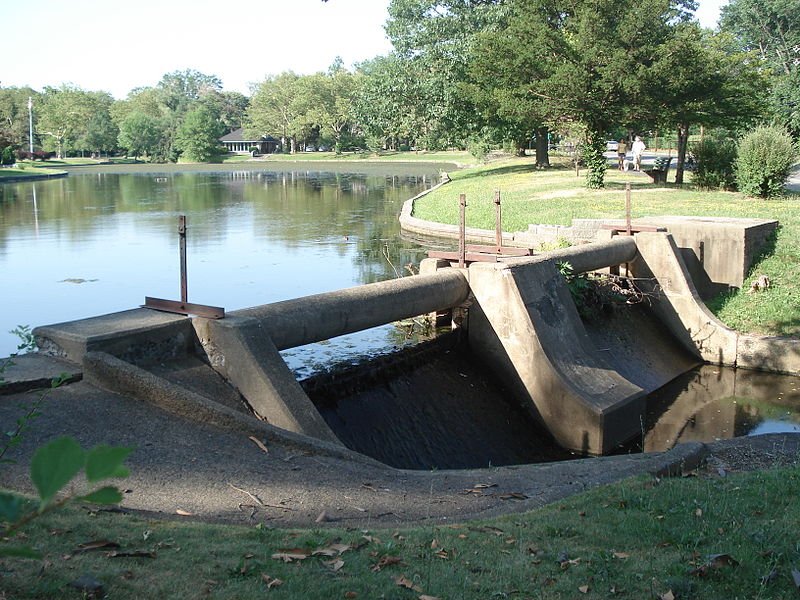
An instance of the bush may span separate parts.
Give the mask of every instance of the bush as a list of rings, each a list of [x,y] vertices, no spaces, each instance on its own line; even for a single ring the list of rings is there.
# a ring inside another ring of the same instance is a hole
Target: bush
[[[480,138],[474,138],[467,141],[467,151],[474,156],[478,161],[484,162],[487,156],[492,149],[491,145],[487,140]]]
[[[736,163],[736,179],[739,190],[749,196],[768,198],[784,194],[785,181],[798,153],[790,135],[785,128],[774,126],[761,126],[742,138],[738,145],[738,155]]]
[[[0,164],[5,165],[11,165],[16,162],[16,158],[14,150],[11,146],[6,146],[0,153]]]
[[[736,188],[735,166],[737,155],[737,145],[730,133],[724,130],[719,130],[707,135],[702,141],[692,145],[691,152],[696,162],[696,166],[693,175],[693,182],[703,189],[715,190],[719,189],[732,190]]]

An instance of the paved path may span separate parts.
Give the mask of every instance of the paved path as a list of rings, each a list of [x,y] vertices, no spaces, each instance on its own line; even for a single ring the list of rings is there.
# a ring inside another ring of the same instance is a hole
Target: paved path
[[[21,445],[8,455],[18,462],[0,467],[0,487],[32,492],[26,469],[35,448],[53,438],[66,435],[77,439],[85,449],[101,443],[136,447],[127,462],[132,475],[118,484],[126,492],[123,508],[155,514],[158,518],[193,518],[177,516],[179,509],[203,520],[245,524],[263,523],[283,527],[335,526],[364,527],[427,523],[447,523],[529,510],[582,491],[640,473],[658,473],[696,466],[715,447],[696,443],[684,444],[669,452],[585,459],[553,463],[455,471],[414,471],[394,469],[271,444],[266,453],[245,434],[187,420],[146,403],[99,389],[81,381],[50,391],[40,417],[34,420]],[[800,434],[760,436],[761,454],[800,456]],[[0,424],[13,423],[21,412],[20,404],[29,404],[37,395],[31,391],[0,395]],[[35,357],[26,363],[23,378],[33,381],[53,368]],[[720,443],[729,452],[738,445],[753,446],[755,438],[738,439]]]

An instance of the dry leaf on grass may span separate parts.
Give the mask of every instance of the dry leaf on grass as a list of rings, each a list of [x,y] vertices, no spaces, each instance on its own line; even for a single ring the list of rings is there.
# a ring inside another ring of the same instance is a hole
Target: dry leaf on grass
[[[280,552],[272,554],[272,558],[286,562],[291,562],[297,560],[303,560],[309,556],[312,553],[308,550],[300,548],[294,548],[292,549],[281,549]]]
[[[193,513],[180,509],[175,510],[176,514],[184,516],[193,516]]]
[[[587,585],[582,585],[584,586],[579,586],[578,589],[581,593],[585,594],[588,593],[589,589],[589,586]]]
[[[422,590],[419,586],[414,584],[413,582],[403,575],[400,575],[392,579],[396,585],[419,592],[422,592]]]
[[[321,564],[335,572],[340,570],[345,564],[343,560],[339,559],[335,559],[330,561],[322,561]]]
[[[266,585],[268,589],[271,589],[283,585],[284,582],[280,579],[274,578],[266,574],[262,574],[262,580]]]

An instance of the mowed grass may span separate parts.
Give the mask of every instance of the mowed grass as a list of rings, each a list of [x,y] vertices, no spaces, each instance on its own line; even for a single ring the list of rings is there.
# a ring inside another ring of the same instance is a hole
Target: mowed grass
[[[600,488],[534,511],[480,522],[397,529],[351,529],[271,530],[259,524],[249,527],[169,522],[73,507],[34,521],[21,541],[44,552],[44,560],[0,559],[0,587],[7,598],[82,598],[81,592],[65,585],[89,573],[111,598],[362,598],[517,599],[614,598],[779,599],[797,597],[791,571],[800,569],[799,514],[800,468],[795,467],[716,478],[655,479],[643,476]]]
[[[800,337],[800,195],[790,193],[780,199],[766,200],[748,198],[738,193],[700,191],[690,183],[678,187],[674,184],[654,185],[645,175],[612,169],[607,172],[605,190],[586,190],[583,170],[579,178],[570,167],[536,170],[529,158],[508,160],[450,174],[452,182],[416,201],[413,215],[424,220],[458,224],[459,194],[467,195],[467,226],[494,229],[494,190],[501,190],[503,227],[506,232],[524,230],[531,224],[570,225],[573,218],[625,218],[625,185],[630,182],[632,190],[632,218],[663,215],[712,216],[775,219],[781,224],[776,238],[752,270],[750,278],[741,289],[715,299],[709,306],[723,322],[740,331],[759,334]],[[746,293],[753,279],[762,273],[770,279],[771,288],[756,294]]]

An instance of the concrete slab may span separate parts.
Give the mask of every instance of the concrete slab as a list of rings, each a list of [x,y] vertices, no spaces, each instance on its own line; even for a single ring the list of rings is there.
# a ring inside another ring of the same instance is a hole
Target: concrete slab
[[[79,364],[59,358],[35,353],[5,358],[0,358],[0,366],[4,367],[4,371],[0,376],[0,395],[5,395],[39,389],[50,388],[53,380],[60,377],[66,384],[82,379],[82,369]]]

